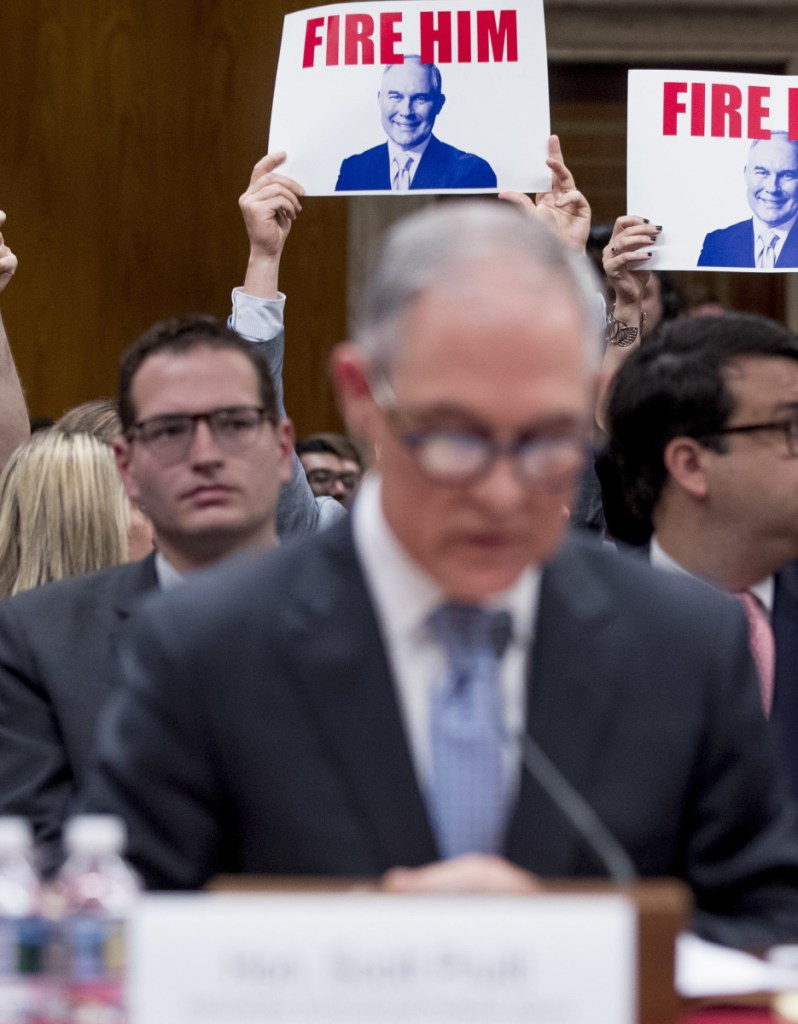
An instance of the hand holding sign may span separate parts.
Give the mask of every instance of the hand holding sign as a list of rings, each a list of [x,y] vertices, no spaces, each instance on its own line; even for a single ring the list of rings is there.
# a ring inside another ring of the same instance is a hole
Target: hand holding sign
[[[525,193],[506,191],[500,193],[499,198],[512,203],[532,216],[538,217],[559,237],[562,242],[579,253],[584,255],[591,224],[591,209],[587,200],[581,192],[577,190],[573,176],[564,162],[558,135],[550,135],[548,142],[548,155],[546,163],[552,172],[552,190],[548,192],[537,192],[534,203]]]

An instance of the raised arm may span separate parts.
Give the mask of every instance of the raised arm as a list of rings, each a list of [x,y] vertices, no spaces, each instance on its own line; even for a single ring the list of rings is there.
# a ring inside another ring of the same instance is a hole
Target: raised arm
[[[640,216],[628,215],[617,218],[612,235],[603,252],[603,266],[605,274],[615,293],[615,301],[608,323],[606,348],[603,361],[596,410],[596,425],[605,431],[607,402],[612,382],[621,365],[640,344],[643,324],[642,297],[651,272],[644,268],[662,229]]]
[[[233,312],[229,320],[230,327],[256,345],[267,361],[276,391],[279,415],[285,416],[283,379],[284,347],[283,319],[285,296],[278,291],[280,261],[287,237],[301,209],[300,198],[305,192],[298,182],[275,171],[285,159],[285,153],[279,151],[265,155],[254,167],[248,187],[239,200],[250,243],[250,251],[243,288],[236,288],[233,293]],[[344,514],[343,506],[333,498],[315,498],[308,484],[302,465],[294,454],[291,480],[282,486],[277,511],[277,531],[281,538],[310,532]]]
[[[22,389],[3,322],[0,313],[0,468],[4,466],[14,449],[29,437],[29,417]],[[0,232],[0,293],[2,293],[16,271],[18,259],[5,242]],[[0,210],[0,230],[6,219],[6,214]]]

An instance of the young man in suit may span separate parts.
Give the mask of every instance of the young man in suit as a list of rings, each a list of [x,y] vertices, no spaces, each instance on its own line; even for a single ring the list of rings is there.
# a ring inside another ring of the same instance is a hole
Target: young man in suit
[[[84,780],[100,709],[118,681],[117,638],[137,603],[148,592],[178,585],[186,574],[247,550],[265,550],[284,538],[311,531],[345,513],[333,498],[314,499],[301,465],[293,454],[293,434],[283,406],[281,376],[283,353],[282,313],[284,298],[277,290],[277,275],[284,242],[300,207],[301,186],[278,173],[279,153],[261,159],[240,202],[250,238],[251,253],[243,289],[235,289],[231,325],[254,340],[249,342],[210,318],[196,317],[159,324],[134,343],[123,358],[119,402],[125,435],[116,441],[118,463],[131,500],[147,509],[155,530],[158,553],[139,561],[43,587],[0,603],[0,813],[25,815],[32,820],[37,840],[52,850],[76,789]]]
[[[772,132],[770,139],[754,140],[750,148],[745,173],[747,197],[753,216],[746,220],[706,234],[697,266],[757,268],[763,269],[798,267],[798,231],[794,228],[798,215],[798,140],[790,140],[786,132]]]
[[[608,423],[612,459],[618,468],[627,500],[640,522],[653,530],[650,552],[652,563],[704,579],[723,591],[752,594],[757,603],[749,608],[762,618],[758,635],[775,648],[760,665],[764,704],[778,728],[794,791],[798,795],[798,761],[795,738],[798,727],[798,695],[794,680],[798,662],[798,526],[798,339],[782,325],[752,314],[672,320],[662,334],[633,354],[618,372],[611,395]],[[761,632],[766,618],[773,627],[773,641]]]
[[[122,814],[129,828],[129,854],[151,887],[199,887],[217,872],[378,876],[392,889],[483,888],[528,891],[539,877],[605,873],[604,865],[528,769],[530,744],[536,744],[597,811],[641,874],[683,876],[696,894],[696,928],[716,940],[754,948],[798,933],[798,851],[793,820],[758,703],[743,611],[699,584],[663,576],[656,586],[650,569],[566,535],[563,507],[574,492],[589,438],[599,351],[594,295],[585,291],[580,269],[540,224],[498,204],[461,203],[430,210],[395,227],[366,287],[356,341],[336,349],[332,370],[343,410],[352,429],[377,444],[377,473],[363,482],[350,520],[244,567],[228,567],[151,602],[138,613],[121,661],[125,679],[104,720],[85,808]]]
[[[417,56],[406,56],[402,64],[389,65],[384,71],[378,98],[383,128],[387,137],[386,143],[345,159],[340,169],[335,191],[446,189],[469,189],[496,188],[497,180],[494,171],[484,159],[442,142],[432,134],[435,121],[445,102],[439,69],[434,64],[422,64]]]

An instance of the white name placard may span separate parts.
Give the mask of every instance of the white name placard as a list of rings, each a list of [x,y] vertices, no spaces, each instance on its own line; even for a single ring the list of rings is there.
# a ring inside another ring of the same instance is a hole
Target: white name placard
[[[520,1024],[633,1024],[636,1013],[636,915],[633,905],[620,895],[546,895],[535,897],[420,897],[343,894],[272,894],[154,895],[144,897],[132,923],[129,950],[130,1024]]]

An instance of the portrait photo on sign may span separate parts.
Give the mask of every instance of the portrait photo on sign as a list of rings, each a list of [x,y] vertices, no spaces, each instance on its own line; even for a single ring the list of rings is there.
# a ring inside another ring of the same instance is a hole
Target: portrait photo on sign
[[[643,215],[663,227],[651,264],[654,269],[731,269],[747,272],[788,272],[798,266],[798,77],[713,72],[641,71],[629,75],[628,212]]]
[[[550,189],[551,178],[545,162],[549,123],[547,68],[542,3],[457,5],[436,0],[340,4],[298,12],[285,18],[269,135],[269,147],[287,151],[286,173],[301,181],[308,195],[414,192],[493,192],[510,188],[526,192]]]

